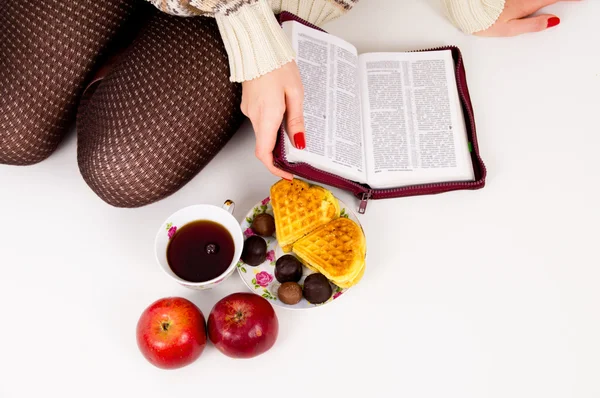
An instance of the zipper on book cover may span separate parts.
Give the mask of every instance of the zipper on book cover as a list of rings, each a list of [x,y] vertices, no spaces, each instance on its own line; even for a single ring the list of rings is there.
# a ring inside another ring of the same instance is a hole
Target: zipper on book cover
[[[476,182],[443,182],[445,183],[440,183],[422,184],[403,187],[394,188],[386,189],[380,189],[372,190],[372,194],[368,197],[374,199],[386,197],[386,195],[392,197],[396,194],[400,192],[407,191],[414,191],[424,189],[434,188],[449,187],[455,188],[462,187],[474,187],[479,184]]]
[[[358,210],[359,214],[365,214],[368,200],[371,198],[372,194],[372,190],[369,189],[367,192],[362,193],[360,204]]]
[[[462,181],[456,182],[435,183],[414,185],[410,186],[386,189],[370,189],[362,185],[355,182],[325,171],[316,168],[306,163],[301,164],[319,173],[330,176],[333,181],[342,180],[358,188],[362,191],[360,198],[361,199],[358,211],[361,214],[365,214],[367,205],[369,199],[383,197],[387,195],[393,195],[399,192],[423,189],[445,187],[474,187],[478,185],[479,181],[467,182]],[[421,52],[458,49],[456,46],[442,46],[433,48],[409,51],[407,52]],[[282,141],[281,146],[282,156],[287,167],[294,168],[300,166],[288,163],[285,159],[286,153],[285,146]],[[474,134],[474,116],[470,107],[466,106],[469,115],[469,119],[471,130]],[[486,171],[486,167],[477,151],[474,152],[482,169],[482,174],[485,175]],[[461,86],[458,84],[458,90],[462,100],[466,104],[466,97]],[[283,127],[280,131],[281,139],[285,140]],[[462,60],[462,55],[457,66],[458,69]]]
[[[468,112],[470,125],[472,134],[474,139],[476,132],[475,134],[474,116],[473,111],[470,106],[467,106],[468,102],[463,89],[461,85],[457,83],[457,87],[460,96]],[[448,45],[432,48],[419,50],[407,51],[410,52],[423,52],[445,50],[459,50],[459,59],[455,69],[459,70],[463,61],[463,58],[459,48],[453,45]],[[487,175],[487,169],[479,153],[479,149],[478,144],[475,139],[473,143],[469,142],[469,146],[470,145],[476,146],[475,151],[475,155],[477,159],[482,170],[482,175]],[[471,183],[476,186],[477,182],[476,182]]]
[[[424,189],[431,189],[443,187],[453,188],[454,187],[474,187],[480,184],[478,181],[457,181],[455,182],[432,183],[426,184],[421,184],[403,187],[371,190],[371,194],[367,199],[372,197],[377,198],[381,197],[392,196],[400,192],[409,191],[414,191]],[[422,52],[457,49],[457,46],[443,46],[439,47],[420,50],[407,51],[410,52]],[[473,134],[475,130],[474,121],[474,116],[469,106],[465,106],[468,112],[470,128]],[[475,152],[479,165],[482,169],[482,173],[484,176],[486,172],[486,168],[477,150]],[[462,101],[465,105],[468,103],[463,90],[460,84],[456,84]],[[458,63],[455,68],[459,69],[462,62],[462,57],[461,55]]]
[[[375,198],[383,196],[395,194],[399,192],[423,189],[445,187],[474,187],[479,185],[479,181],[471,181],[467,182],[463,181],[458,181],[456,182],[433,183],[427,184],[421,184],[403,187],[384,189],[369,190],[369,194],[366,198],[367,200],[372,197]],[[410,52],[422,52],[458,49],[454,46],[441,46],[439,47],[421,50],[407,51]],[[472,134],[475,134],[474,116],[469,106],[464,106],[467,110],[469,118],[469,123],[471,128]],[[477,149],[475,155],[482,170],[482,174],[486,175],[486,167],[479,154]],[[457,84],[458,88],[459,94],[464,104],[469,103],[460,84]],[[461,55],[459,61],[456,67],[459,69],[462,62],[462,57]],[[474,143],[469,143],[472,145],[477,145]],[[366,209],[366,199],[364,205]]]
[[[366,210],[366,203],[372,196],[372,190],[356,182],[319,169],[307,163],[295,164],[289,163],[286,159],[286,150],[284,142],[285,138],[285,132],[283,128],[280,129],[280,145],[282,157],[282,161],[286,167],[293,169],[300,166],[307,167],[322,175],[330,177],[331,182],[325,182],[336,187],[336,181],[342,181],[357,188],[358,192],[353,194],[356,196],[360,195],[361,201],[358,210],[359,214],[364,214]]]

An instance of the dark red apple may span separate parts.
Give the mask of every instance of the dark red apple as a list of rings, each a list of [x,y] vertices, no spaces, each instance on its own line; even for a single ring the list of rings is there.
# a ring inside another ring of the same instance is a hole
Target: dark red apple
[[[137,325],[136,335],[138,347],[145,358],[156,367],[163,369],[176,369],[187,365],[195,361],[201,355],[207,343],[205,320],[204,316],[197,306],[188,300],[180,297],[168,297],[156,301],[143,311]]]
[[[262,354],[267,351],[275,344],[278,334],[278,319],[272,306],[265,298],[251,293],[234,293],[217,302],[209,315],[207,327],[209,339],[216,347],[220,351],[227,356],[235,358],[251,358]]]

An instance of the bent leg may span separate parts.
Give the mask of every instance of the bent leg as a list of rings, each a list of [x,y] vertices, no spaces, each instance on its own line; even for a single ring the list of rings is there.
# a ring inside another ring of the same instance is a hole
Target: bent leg
[[[167,197],[189,182],[219,151],[238,129],[243,119],[240,109],[241,85],[230,82],[227,55],[214,19],[203,17],[183,18],[160,13],[154,16],[113,69],[102,81],[80,110],[77,123],[78,137],[78,162],[82,176],[93,191],[108,204],[118,207],[139,207]]]
[[[0,0],[0,163],[16,165],[28,165],[42,161],[54,151],[73,121],[78,99],[87,80],[114,37],[137,8],[137,0],[82,0],[74,1],[52,0]]]

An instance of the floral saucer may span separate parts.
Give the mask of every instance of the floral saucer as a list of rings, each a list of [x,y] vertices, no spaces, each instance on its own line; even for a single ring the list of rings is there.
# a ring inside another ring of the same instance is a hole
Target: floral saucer
[[[274,272],[277,259],[285,254],[279,245],[274,234],[272,237],[263,237],[267,243],[267,259],[261,264],[255,267],[245,264],[241,259],[237,265],[238,271],[242,279],[251,291],[267,299],[274,305],[289,309],[306,309],[318,307],[329,303],[335,300],[350,289],[343,289],[331,283],[333,293],[331,298],[323,304],[311,304],[304,298],[298,303],[294,305],[289,305],[282,302],[277,298],[277,293],[280,283],[275,279]],[[254,219],[258,214],[265,213],[273,215],[273,211],[270,202],[270,198],[266,198],[249,211],[245,218],[241,223],[241,227],[244,234],[244,239],[255,234],[250,227]],[[361,225],[357,217],[352,211],[348,211],[348,206],[340,200],[336,198],[339,203],[341,211],[341,217],[346,217],[356,222],[359,226]],[[303,275],[299,283],[302,286],[304,279],[314,272],[303,266]]]

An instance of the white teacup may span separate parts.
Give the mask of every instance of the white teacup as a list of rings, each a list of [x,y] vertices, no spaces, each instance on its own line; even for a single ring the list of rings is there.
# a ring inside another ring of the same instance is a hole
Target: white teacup
[[[232,214],[235,206],[234,202],[227,200],[222,207],[204,204],[200,205],[195,205],[184,208],[171,215],[160,227],[155,240],[155,252],[157,260],[162,270],[169,276],[180,284],[191,289],[202,290],[211,288],[221,283],[233,273],[240,258],[243,249],[244,239],[240,225]],[[191,222],[199,220],[205,220],[217,223],[224,227],[230,234],[234,243],[234,253],[232,261],[228,268],[220,275],[210,280],[202,282],[192,282],[184,280],[175,274],[170,267],[167,258],[167,249],[170,239],[175,233],[177,229]]]

